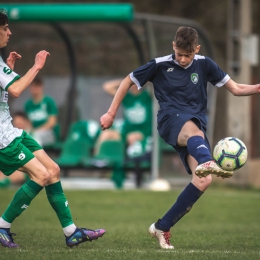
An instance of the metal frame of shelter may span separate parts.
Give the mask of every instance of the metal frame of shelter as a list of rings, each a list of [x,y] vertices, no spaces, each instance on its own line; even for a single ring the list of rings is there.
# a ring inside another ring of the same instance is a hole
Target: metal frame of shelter
[[[66,128],[65,133],[67,132],[68,128],[72,121],[73,111],[75,107],[76,97],[74,94],[77,86],[77,70],[75,54],[73,45],[68,35],[59,22],[91,22],[115,22],[124,29],[132,40],[139,58],[140,65],[145,64],[145,58],[141,43],[136,32],[131,25],[132,20],[140,21],[144,27],[147,39],[149,54],[151,59],[157,56],[156,41],[154,34],[153,22],[171,24],[179,26],[190,26],[196,29],[204,43],[204,48],[207,55],[213,59],[213,51],[206,33],[204,29],[195,21],[187,19],[140,13],[133,13],[133,8],[131,4],[1,4],[1,8],[7,10],[10,21],[15,22],[34,22],[34,21],[47,23],[55,29],[65,44],[69,60],[70,68],[70,84],[68,94],[69,100],[67,110]],[[216,88],[208,88],[208,113],[209,117],[208,128],[208,137],[211,143],[213,139],[216,98]],[[159,153],[159,140],[157,130],[156,120],[153,120],[153,139],[152,172],[152,179],[157,179],[159,175]],[[155,98],[153,100],[153,118],[155,118],[158,110],[158,104]],[[2,56],[6,57],[5,49],[1,49]]]

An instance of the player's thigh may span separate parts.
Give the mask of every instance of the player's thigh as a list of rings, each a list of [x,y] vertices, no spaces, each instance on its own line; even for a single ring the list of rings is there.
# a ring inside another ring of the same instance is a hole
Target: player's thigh
[[[38,150],[33,153],[34,155],[38,160],[47,170],[51,176],[51,178],[58,177],[59,177],[60,168],[59,167],[48,155],[43,149],[39,150]]]
[[[108,140],[119,140],[121,137],[119,132],[113,129],[106,129],[105,131],[101,132],[100,137],[99,135],[98,141],[101,142]]]
[[[143,133],[139,132],[140,131],[136,131],[134,132],[128,133],[126,139],[127,137],[127,142],[130,146],[131,145],[136,142],[144,139],[144,137]]]
[[[24,173],[20,171],[16,170],[13,174],[9,175],[11,176],[9,177],[12,183],[21,183],[25,181],[26,180],[25,173]]]
[[[0,180],[6,178],[6,177],[0,170]]]
[[[181,130],[178,136],[178,145],[182,146],[186,146],[187,144],[187,140],[192,136],[202,136],[204,139],[204,134],[192,120],[190,120],[186,122],[181,129]]]
[[[24,165],[17,170],[24,172],[28,174],[30,178],[38,183],[43,186],[46,185],[50,178],[50,175],[47,170],[41,162],[35,157],[34,157]]]

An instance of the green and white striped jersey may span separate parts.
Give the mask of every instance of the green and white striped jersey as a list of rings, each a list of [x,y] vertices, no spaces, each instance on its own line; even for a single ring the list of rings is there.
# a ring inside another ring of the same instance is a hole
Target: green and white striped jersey
[[[1,56],[0,57],[0,149],[2,149],[6,147],[17,137],[21,136],[23,130],[13,127],[12,122],[12,118],[10,114],[8,103],[8,94],[7,90],[10,85],[16,80],[20,78],[20,76],[16,73],[11,70],[3,60]]]

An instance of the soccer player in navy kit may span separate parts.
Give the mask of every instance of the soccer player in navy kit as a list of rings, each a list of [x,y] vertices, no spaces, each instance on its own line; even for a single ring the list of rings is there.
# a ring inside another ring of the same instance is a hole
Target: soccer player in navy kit
[[[207,81],[217,87],[224,87],[234,95],[239,96],[252,95],[260,92],[260,84],[254,85],[239,84],[233,81],[226,73],[222,71],[214,61],[207,57],[198,55],[201,46],[198,43],[198,34],[196,30],[190,27],[180,27],[176,33],[173,45],[174,54],[154,59],[130,73],[121,83],[107,113],[102,116],[100,120],[101,126],[103,130],[109,128],[112,124],[119,106],[126,93],[132,84],[136,84],[140,89],[148,81],[152,82],[154,87],[154,93],[159,103],[160,107],[157,117],[157,126],[160,136],[169,144],[173,146],[178,153],[188,173],[192,175],[192,180],[182,192],[173,205],[163,217],[149,227],[149,232],[151,236],[157,238],[161,248],[168,249],[174,248],[170,243],[170,230],[185,214],[189,212],[193,205],[200,197],[212,182],[212,178],[211,174],[224,178],[228,178],[232,176],[233,172],[223,170],[219,168],[212,158],[210,146],[206,136],[207,114]]]

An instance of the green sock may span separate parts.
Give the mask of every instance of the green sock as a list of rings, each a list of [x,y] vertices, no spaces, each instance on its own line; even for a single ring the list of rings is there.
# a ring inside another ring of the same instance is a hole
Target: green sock
[[[8,178],[3,178],[5,179],[0,180],[0,188],[6,188],[10,186],[11,182],[12,181]]]
[[[111,178],[114,182],[115,185],[117,189],[122,189],[123,187],[124,182],[125,178],[125,173],[124,169],[123,169],[120,167],[114,167]]]
[[[72,218],[68,202],[63,192],[63,190],[60,181],[59,182],[52,184],[49,185],[45,187],[46,192],[49,202],[56,213],[60,222],[62,227],[64,228],[74,223],[72,220]]]
[[[42,186],[31,180],[26,183],[21,186],[21,187],[16,193],[13,199],[7,208],[2,217],[6,222],[12,223],[15,219],[17,217],[29,206],[31,202],[36,196],[43,188]]]

